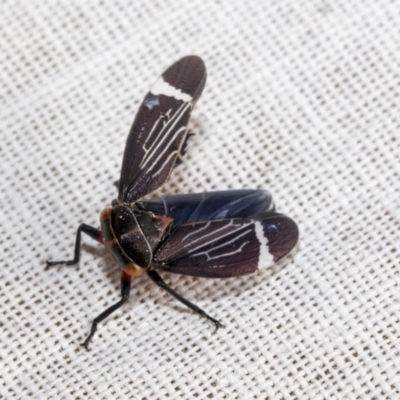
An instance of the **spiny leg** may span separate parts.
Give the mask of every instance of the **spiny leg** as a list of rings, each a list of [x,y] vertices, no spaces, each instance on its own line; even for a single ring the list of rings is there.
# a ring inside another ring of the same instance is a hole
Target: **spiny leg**
[[[155,283],[161,288],[163,289],[171,295],[176,299],[201,316],[206,318],[213,322],[216,328],[223,327],[223,325],[217,320],[211,317],[207,314],[201,309],[197,306],[186,299],[177,293],[170,287],[165,283],[158,273],[154,270],[145,270],[150,279]]]
[[[103,244],[103,239],[101,231],[97,229],[86,224],[81,224],[78,228],[76,236],[75,246],[74,253],[74,257],[72,260],[52,261],[46,261],[46,269],[52,266],[63,264],[69,265],[78,264],[80,257],[81,235],[81,231],[97,241]]]
[[[97,329],[97,325],[119,308],[129,299],[130,290],[131,286],[131,277],[123,271],[121,273],[121,300],[108,308],[93,320],[91,328],[90,333],[83,343],[80,344],[88,350],[88,346]]]
[[[186,153],[187,152],[188,142],[190,138],[190,137],[195,135],[195,133],[191,131],[189,131],[186,136],[185,138],[179,154],[175,162],[174,169],[183,163],[183,157]]]

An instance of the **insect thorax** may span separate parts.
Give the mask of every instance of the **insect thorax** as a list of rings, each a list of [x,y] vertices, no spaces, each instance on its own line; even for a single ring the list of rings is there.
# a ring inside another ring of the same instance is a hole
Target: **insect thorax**
[[[118,265],[131,276],[138,276],[142,274],[144,269],[150,268],[153,256],[153,252],[161,240],[172,220],[171,218],[154,214],[150,212],[138,209],[135,205],[131,206],[117,204],[112,207],[105,208],[101,213],[100,218],[104,243]]]

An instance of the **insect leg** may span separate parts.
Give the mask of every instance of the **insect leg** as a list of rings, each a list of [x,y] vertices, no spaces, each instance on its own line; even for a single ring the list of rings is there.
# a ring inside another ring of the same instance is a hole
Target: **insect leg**
[[[131,286],[131,277],[123,271],[121,274],[121,300],[111,306],[103,312],[93,320],[90,333],[83,343],[80,344],[88,350],[88,346],[97,329],[97,325],[119,308],[129,299],[130,290]]]
[[[149,276],[152,281],[171,295],[176,299],[201,316],[206,318],[213,322],[216,328],[223,327],[223,325],[217,320],[211,317],[207,314],[201,309],[197,306],[186,299],[177,293],[165,283],[158,273],[154,270],[146,270],[147,275]]]
[[[103,244],[103,239],[101,231],[97,229],[86,224],[81,224],[78,228],[76,236],[74,255],[74,257],[72,260],[54,261],[46,261],[46,269],[50,268],[49,267],[61,264],[71,265],[79,263],[80,256],[81,236],[81,231],[97,241]]]
[[[186,136],[185,138],[179,154],[175,162],[174,169],[183,163],[182,157],[186,154],[188,145],[188,142],[190,137],[195,135],[196,134],[191,131],[189,131]]]

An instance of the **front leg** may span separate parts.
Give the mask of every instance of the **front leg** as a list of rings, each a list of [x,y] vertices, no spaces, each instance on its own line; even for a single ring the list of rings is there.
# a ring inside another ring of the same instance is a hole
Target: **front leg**
[[[83,343],[80,344],[88,350],[88,346],[97,329],[97,325],[119,308],[129,299],[131,284],[131,277],[123,271],[121,273],[121,300],[111,306],[94,319],[92,324],[90,333]]]
[[[186,299],[177,293],[170,287],[165,283],[158,273],[154,270],[145,270],[150,279],[154,282],[161,288],[167,292],[179,301],[195,312],[201,316],[206,318],[213,322],[216,328],[223,327],[223,326],[219,321],[215,319],[210,316],[197,306]]]
[[[78,263],[80,258],[81,235],[81,231],[97,241],[103,244],[103,239],[101,231],[97,229],[86,224],[81,224],[78,228],[76,236],[74,255],[74,257],[72,260],[52,261],[46,261],[46,269],[52,266],[63,264],[68,265],[73,265]]]

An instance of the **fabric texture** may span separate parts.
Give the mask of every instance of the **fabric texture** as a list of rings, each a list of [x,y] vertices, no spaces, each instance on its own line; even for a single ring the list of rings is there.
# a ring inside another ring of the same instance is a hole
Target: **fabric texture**
[[[294,1],[177,0],[172,2],[144,1],[25,1],[0,3],[1,106],[0,185],[1,231],[0,312],[0,398],[9,399],[396,399],[400,398],[400,115],[399,111],[400,3],[395,1]],[[133,279],[130,301],[100,325],[88,352],[79,345],[89,333],[91,320],[120,298],[119,271],[103,246],[84,236],[79,265],[45,270],[45,261],[72,258],[76,229],[82,222],[99,228],[99,213],[114,199],[126,137],[138,106],[152,83],[165,67],[188,53],[202,56],[208,69],[208,82],[191,118],[190,127],[196,134],[190,140],[184,164],[175,169],[169,181],[148,198],[166,194],[246,188],[268,189],[273,195],[278,211],[290,216],[299,224],[300,240],[297,250],[274,267],[246,277],[214,280],[162,274],[168,285],[226,325],[215,333],[213,325],[184,307],[144,276]]]

